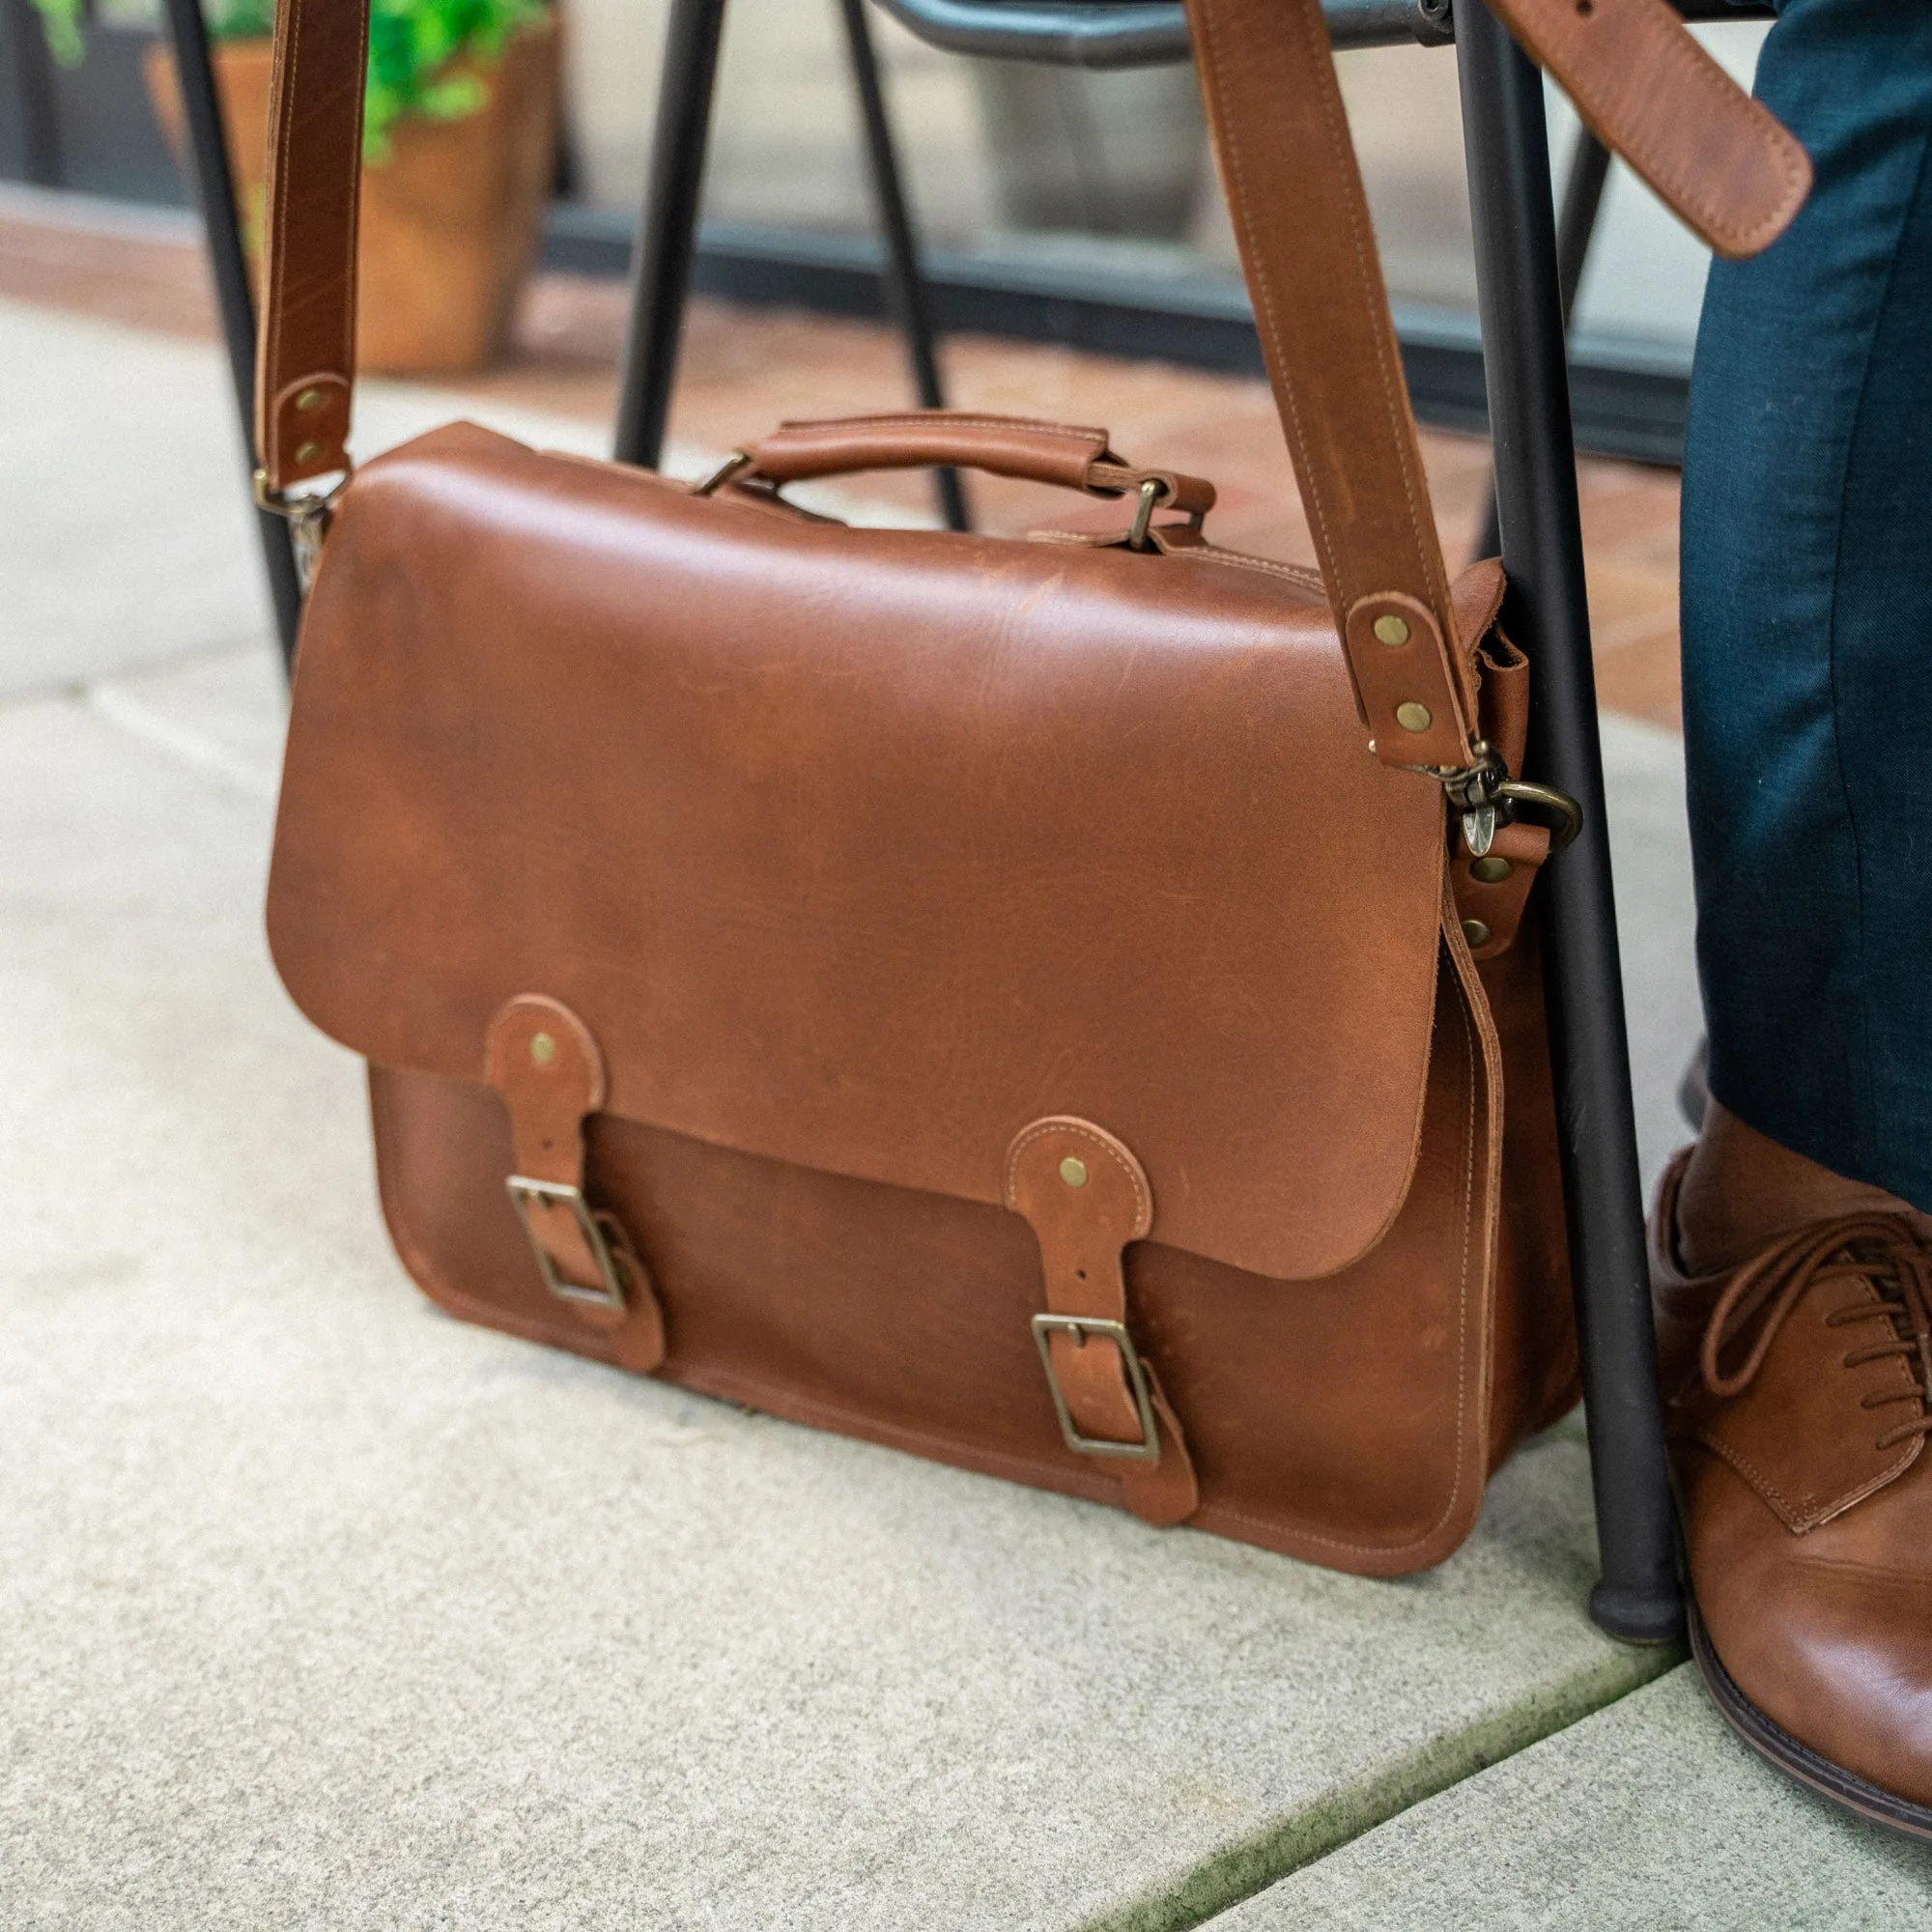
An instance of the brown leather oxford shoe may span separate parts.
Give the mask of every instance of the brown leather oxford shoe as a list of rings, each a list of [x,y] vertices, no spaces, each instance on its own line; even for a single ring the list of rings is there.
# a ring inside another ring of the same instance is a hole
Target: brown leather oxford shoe
[[[1697,1277],[1683,1273],[1677,1251],[1677,1200],[1687,1156],[1681,1154],[1664,1179],[1651,1225],[1651,1270],[1668,1435],[1694,1599],[1690,1624],[1695,1654],[1715,1702],[1746,1740],[1792,1776],[1867,1817],[1932,1838],[1932,1459],[1923,1452],[1932,1424],[1932,1248],[1905,1215],[1861,1211],[1815,1222],[1774,1238],[1755,1259],[1726,1273]]]

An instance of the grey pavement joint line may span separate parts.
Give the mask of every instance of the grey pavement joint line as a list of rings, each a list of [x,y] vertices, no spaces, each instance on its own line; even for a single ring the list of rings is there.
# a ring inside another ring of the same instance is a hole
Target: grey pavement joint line
[[[1709,1701],[1693,1666],[1684,1665],[1574,1726],[1424,1802],[1284,1880],[1217,1920],[1216,1932],[1375,1932],[1389,1926],[1426,1925],[1437,1932],[1881,1932],[1924,1922],[1932,1889],[1932,1849],[1841,1810],[1764,1762],[1734,1737]]]
[[[1682,1662],[1682,1648],[1666,1645],[1640,1653],[1642,1676],[1634,1682],[1626,1670],[1603,1669],[1562,1687],[1547,1704],[1489,1713],[1456,1735],[1439,1738],[1349,1784],[1338,1787],[1286,1820],[1205,1861],[1181,1879],[1122,1910],[1089,1920],[1078,1932],[1188,1932],[1228,1913],[1280,1881],[1319,1861],[1362,1835],[1614,1705]]]
[[[277,791],[277,773],[231,751],[213,737],[148,707],[125,683],[100,683],[83,687],[82,702],[111,724],[222,784],[265,800],[273,800]]]

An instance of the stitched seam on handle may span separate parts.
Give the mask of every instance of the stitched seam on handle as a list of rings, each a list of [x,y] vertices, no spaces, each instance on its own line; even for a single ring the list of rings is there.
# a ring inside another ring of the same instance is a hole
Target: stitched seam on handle
[[[781,425],[770,441],[792,429],[855,429],[861,427],[917,427],[933,430],[950,427],[1017,428],[1063,436],[1087,443],[1098,438],[1104,451],[1111,433],[1097,428],[1052,423],[1044,420],[997,415],[970,415],[949,412],[924,414],[881,415],[851,418],[814,419]]]

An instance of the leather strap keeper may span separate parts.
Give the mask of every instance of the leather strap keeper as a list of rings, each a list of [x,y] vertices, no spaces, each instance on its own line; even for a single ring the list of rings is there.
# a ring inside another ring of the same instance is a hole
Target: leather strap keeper
[[[1460,921],[1473,957],[1480,963],[1502,954],[1515,943],[1538,872],[1549,854],[1551,838],[1548,828],[1523,821],[1498,827],[1488,853],[1477,859],[1460,842],[1451,866],[1451,883]]]
[[[510,1121],[515,1167],[505,1185],[532,1244],[534,1260],[551,1292],[587,1321],[611,1331],[621,1365],[645,1374],[661,1364],[666,1348],[662,1317],[649,1273],[629,1236],[612,1215],[591,1208],[586,1198],[584,1119],[604,1105],[606,1085],[602,1057],[588,1029],[565,1005],[544,995],[523,995],[509,1001],[493,1015],[486,1033],[485,1076],[503,1100]]]
[[[1041,1255],[1046,1310],[1033,1323],[1066,1443],[1079,1454],[1105,1459],[1121,1479],[1124,1506],[1150,1523],[1162,1527],[1182,1521],[1198,1507],[1198,1489],[1182,1432],[1151,1365],[1139,1354],[1128,1331],[1122,1251],[1128,1242],[1148,1236],[1152,1224],[1151,1191],[1140,1163],[1122,1142],[1091,1122],[1059,1115],[1033,1122],[1014,1138],[1007,1158],[1006,1204],[1032,1225]]]

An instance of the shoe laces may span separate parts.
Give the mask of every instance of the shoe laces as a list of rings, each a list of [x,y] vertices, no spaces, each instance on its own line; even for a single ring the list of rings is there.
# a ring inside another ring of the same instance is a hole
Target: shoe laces
[[[1880,1451],[1932,1430],[1932,1251],[1910,1218],[1900,1213],[1866,1211],[1802,1228],[1779,1239],[1733,1275],[1711,1314],[1703,1335],[1699,1360],[1704,1386],[1713,1396],[1728,1398],[1750,1386],[1787,1317],[1812,1288],[1834,1283],[1866,1283],[1878,1298],[1852,1301],[1826,1315],[1828,1327],[1882,1323],[1882,1333],[1841,1357],[1847,1369],[1885,1358],[1901,1358],[1912,1372],[1914,1387],[1863,1396],[1861,1406],[1871,1410],[1906,1401],[1918,1405],[1920,1413],[1885,1430],[1874,1442]],[[1742,1362],[1727,1373],[1720,1364],[1725,1350],[1755,1324],[1755,1333]]]

